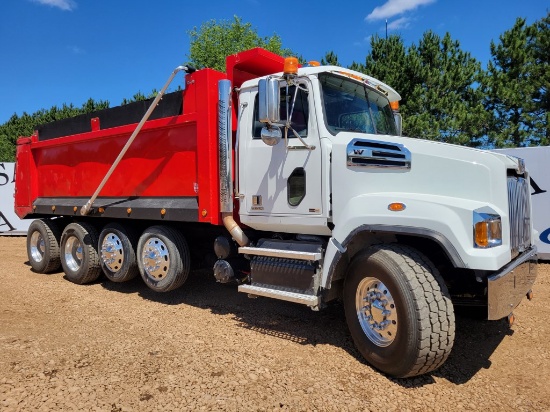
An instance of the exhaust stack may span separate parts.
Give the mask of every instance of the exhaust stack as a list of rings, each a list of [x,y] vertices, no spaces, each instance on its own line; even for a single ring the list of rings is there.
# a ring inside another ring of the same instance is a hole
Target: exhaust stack
[[[231,82],[228,80],[220,80],[218,84],[219,99],[218,102],[218,139],[219,161],[220,201],[220,208],[224,225],[231,235],[240,246],[248,246],[249,240],[242,230],[235,221],[233,217],[233,194],[232,171],[231,144],[232,140],[231,109]]]

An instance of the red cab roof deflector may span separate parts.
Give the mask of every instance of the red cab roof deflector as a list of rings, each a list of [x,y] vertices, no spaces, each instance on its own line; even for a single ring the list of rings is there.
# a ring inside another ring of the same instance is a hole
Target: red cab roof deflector
[[[259,77],[283,71],[284,67],[284,58],[262,48],[255,48],[246,51],[227,56],[226,61],[226,73],[233,87],[241,87],[242,83],[250,79]]]

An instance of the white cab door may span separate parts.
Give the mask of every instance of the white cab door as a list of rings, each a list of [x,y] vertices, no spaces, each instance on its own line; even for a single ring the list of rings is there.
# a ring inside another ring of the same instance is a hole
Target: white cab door
[[[323,215],[321,150],[311,89],[307,92],[300,90],[298,93],[292,118],[292,125],[308,145],[315,146],[315,150],[308,150],[290,130],[286,147],[283,128],[283,139],[276,146],[268,146],[260,139],[260,131],[264,125],[258,121],[257,92],[253,91],[242,97],[241,104],[244,103],[240,121],[239,148],[239,175],[241,200],[240,205],[242,215],[257,216],[317,216]],[[287,88],[281,88],[282,101]],[[292,96],[293,90],[288,93]]]

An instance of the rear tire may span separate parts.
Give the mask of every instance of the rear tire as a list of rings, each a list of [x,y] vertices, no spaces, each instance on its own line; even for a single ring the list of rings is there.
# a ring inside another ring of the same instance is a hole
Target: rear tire
[[[100,256],[100,264],[104,274],[110,280],[114,282],[124,282],[134,278],[139,272],[136,256],[137,237],[131,230],[116,223],[112,223],[105,226],[100,235],[98,245]]]
[[[43,274],[52,272],[57,270],[61,267],[60,256],[60,250],[59,243],[61,235],[61,230],[55,220],[45,219],[35,220],[30,224],[27,234],[26,244],[29,262],[34,271]]]
[[[454,312],[448,291],[437,270],[426,257],[411,247],[393,244],[374,246],[356,255],[351,262],[345,282],[344,291],[344,305],[348,326],[356,347],[369,364],[387,374],[399,378],[415,376],[435,370],[444,363],[451,351],[454,341],[455,327]]]
[[[138,264],[140,273],[144,281],[148,287],[157,292],[167,292],[175,289],[183,285],[187,278],[190,270],[190,256],[188,247],[184,237],[179,231],[173,228],[164,226],[152,226],[145,230],[138,242]]]
[[[101,273],[101,268],[99,262],[99,257],[97,249],[98,241],[97,231],[93,226],[87,223],[72,223],[67,226],[63,232],[60,245],[61,251],[61,263],[67,279],[76,284],[85,284],[96,280]]]

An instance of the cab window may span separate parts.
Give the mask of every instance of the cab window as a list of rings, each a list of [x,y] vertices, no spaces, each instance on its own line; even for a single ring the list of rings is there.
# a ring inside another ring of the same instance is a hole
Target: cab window
[[[307,92],[299,88],[297,94],[291,121],[292,128],[302,137],[307,137],[308,133],[308,122],[309,112]],[[280,94],[281,98],[280,109],[280,116],[281,122],[286,122],[287,118],[287,101],[288,103],[290,112],[292,105],[292,100],[297,86],[292,86],[288,88],[288,100],[287,97],[287,90],[286,86],[281,88]],[[259,121],[258,104],[258,95],[256,94],[254,105],[253,128],[253,138],[258,139],[260,138],[261,129],[266,125]],[[294,133],[289,133],[287,138],[295,138]]]

